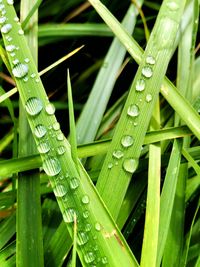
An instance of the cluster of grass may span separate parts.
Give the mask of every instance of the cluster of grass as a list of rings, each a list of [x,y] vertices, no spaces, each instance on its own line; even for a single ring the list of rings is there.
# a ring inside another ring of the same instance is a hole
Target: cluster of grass
[[[0,266],[17,266],[21,267],[34,266],[106,266],[115,267],[144,266],[157,267],[161,266],[200,267],[200,199],[200,174],[199,161],[200,117],[198,113],[200,109],[199,97],[200,79],[198,74],[200,66],[198,36],[199,0],[167,0],[155,2],[143,0],[122,1],[76,0],[59,0],[55,1],[25,0],[20,1],[2,0],[0,4],[0,18],[2,38],[0,47],[1,63],[0,109],[1,107],[0,166],[1,189],[0,194]]]

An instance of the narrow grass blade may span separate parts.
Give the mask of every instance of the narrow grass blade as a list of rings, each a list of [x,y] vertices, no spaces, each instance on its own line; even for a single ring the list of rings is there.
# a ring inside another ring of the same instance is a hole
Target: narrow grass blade
[[[14,235],[15,235],[16,231],[16,215],[14,212],[12,215],[5,219],[6,220],[1,221],[0,226],[0,248],[1,250]]]
[[[171,12],[167,5],[167,2],[164,1],[161,8],[141,62],[131,87],[130,92],[121,116],[116,128],[109,151],[107,155],[97,183],[97,187],[105,203],[109,203],[110,210],[114,218],[116,218],[118,213],[128,186],[132,175],[137,168],[138,163],[145,134],[147,130],[151,116],[152,111],[156,100],[170,59],[172,54],[173,45],[181,18],[185,2],[181,1],[177,1],[176,3],[179,7],[175,12]],[[97,9],[105,12],[105,7],[98,1],[90,1]],[[114,184],[117,196],[113,194],[111,197],[110,191]],[[119,160],[115,156],[116,151],[120,151],[122,155]],[[160,43],[160,39],[167,40],[163,43]],[[164,12],[166,20],[163,19]],[[117,160],[118,165],[114,165]]]

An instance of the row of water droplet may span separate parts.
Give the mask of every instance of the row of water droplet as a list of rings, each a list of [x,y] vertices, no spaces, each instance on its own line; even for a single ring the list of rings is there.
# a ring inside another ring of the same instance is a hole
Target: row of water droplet
[[[71,177],[68,173],[64,175],[62,173],[60,161],[60,157],[65,154],[66,150],[64,142],[64,136],[60,128],[60,124],[56,121],[50,126],[46,126],[43,124],[37,123],[33,129],[33,133],[37,141],[37,149],[44,159],[43,164],[43,168],[48,176],[52,177],[51,181],[53,185],[54,193],[58,200],[58,203],[61,203],[61,207],[64,221],[72,227],[76,214],[78,225],[77,242],[79,246],[85,246],[83,256],[86,263],[94,266],[99,265],[99,266],[106,265],[108,262],[105,256],[100,256],[99,248],[97,246],[95,240],[99,231],[101,230],[101,225],[97,222],[93,226],[89,221],[90,213],[87,208],[87,206],[90,202],[89,196],[85,194],[80,199],[82,210],[78,212],[72,203],[74,202],[72,194],[76,195],[76,191],[80,188],[80,181],[78,177]],[[20,62],[16,55],[20,48],[13,43],[13,39],[9,34],[13,27],[11,23],[8,23],[9,20],[6,16],[5,4],[1,4],[3,0],[0,0],[0,6],[1,18],[0,16],[1,31],[5,38],[10,43],[4,47],[13,59],[12,62],[14,66],[12,69],[13,76],[27,83],[30,76],[35,82],[39,82],[39,76],[35,73],[31,73],[28,77],[29,69],[28,63],[31,61],[27,58],[24,59],[24,62]],[[28,98],[25,104],[25,110],[28,114],[30,118],[38,118],[41,113],[46,114],[46,116],[52,116],[55,112],[55,108],[53,104],[49,103],[44,105],[40,98],[32,96]],[[58,144],[56,154],[52,150],[48,137],[54,138]],[[20,25],[18,17],[14,17],[14,22]],[[22,29],[18,29],[18,34],[23,35],[24,33]],[[7,5],[13,5],[13,1],[7,0]]]
[[[153,74],[153,70],[152,68],[156,61],[155,60],[153,56],[150,55],[146,57],[146,64],[142,69],[142,77],[136,81],[135,90],[139,93],[144,91],[145,89],[146,83],[146,79],[147,79],[151,78]],[[131,135],[123,135],[120,142],[121,144],[121,149],[115,150],[113,151],[112,156],[115,160],[116,160],[115,165],[118,165],[118,161],[124,157],[125,151],[134,144],[134,137]],[[140,104],[134,103],[127,108],[127,116],[128,116],[135,127],[137,126],[137,122],[136,120],[140,114],[140,110],[139,105]],[[133,158],[129,157],[131,158],[127,158],[123,159],[123,161],[122,165],[124,170],[129,173],[134,173],[138,166],[138,159]],[[147,93],[145,99],[148,104],[152,101],[152,95]],[[109,162],[108,167],[108,169],[112,169],[114,166],[113,162]]]

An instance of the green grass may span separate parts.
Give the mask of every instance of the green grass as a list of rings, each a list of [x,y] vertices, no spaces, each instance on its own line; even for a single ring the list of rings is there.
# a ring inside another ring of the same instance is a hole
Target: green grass
[[[199,30],[198,26],[199,14],[199,1],[163,0],[162,4],[144,0],[127,2],[118,0],[108,1],[91,0],[84,2],[79,0],[37,1],[16,1],[13,6],[12,1],[3,0],[0,4],[2,41],[0,46],[1,64],[0,106],[1,112],[0,123],[1,127],[0,144],[0,266],[108,266],[112,267],[131,266],[158,266],[196,267],[200,266],[199,205],[200,187],[199,148],[200,129],[199,78]],[[20,18],[20,24],[16,18],[16,11]]]

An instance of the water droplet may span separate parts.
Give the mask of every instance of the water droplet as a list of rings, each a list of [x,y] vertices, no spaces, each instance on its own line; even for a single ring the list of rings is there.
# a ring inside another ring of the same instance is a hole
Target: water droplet
[[[9,54],[11,55],[9,56],[14,57],[16,55],[15,52],[13,52]]]
[[[20,62],[18,61],[20,60],[16,59],[14,61],[13,59],[13,64],[16,65]]]
[[[30,76],[32,77],[30,78],[35,78],[36,76],[35,72],[34,74],[33,72]]]
[[[169,2],[168,1],[167,6],[171,11],[177,11],[179,9],[179,5],[176,3],[172,1],[173,2]]]
[[[92,228],[91,223],[90,225],[89,223],[85,225],[85,231],[89,232]]]
[[[76,214],[76,218],[77,216],[76,212],[73,208],[70,208],[66,209],[63,213],[63,218],[65,222],[69,223],[74,222],[74,218]]]
[[[27,64],[28,62],[29,64],[30,60],[29,58],[25,58],[24,60]]]
[[[124,160],[123,165],[124,170],[130,173],[134,173],[135,169],[136,170],[138,166],[138,160],[137,160],[133,158],[128,158]]]
[[[113,166],[113,163],[109,162],[111,163],[108,163],[108,167],[110,170]]]
[[[38,144],[37,148],[39,152],[39,153],[44,154],[50,151],[50,147],[49,143],[46,142],[42,142]]]
[[[139,123],[135,122],[132,124],[136,127],[138,124]]]
[[[86,218],[90,217],[89,216],[89,212],[90,211],[86,210],[83,212],[83,217]]]
[[[27,64],[24,64],[20,63],[16,65],[15,66],[12,70],[13,75],[18,78],[21,78],[27,75],[28,71],[28,69],[29,69]]]
[[[124,155],[124,153],[120,150],[114,150],[113,153],[113,157],[117,159],[119,159],[123,157]]]
[[[25,106],[25,108],[28,114],[32,116],[34,116],[40,113],[43,107],[42,104],[41,100],[35,97],[31,97],[33,98],[29,98],[26,103]]]
[[[57,122],[56,121],[53,125],[53,129],[56,131],[60,129],[60,124]]]
[[[84,204],[88,204],[90,200],[89,201],[89,196],[88,195],[84,195],[82,198],[82,203]]]
[[[16,47],[14,46],[16,45],[7,45],[5,48],[7,52],[11,52],[14,51]]]
[[[139,79],[136,83],[136,87],[135,87],[137,92],[138,90],[140,92],[144,90],[145,88],[145,81],[143,79]]]
[[[148,103],[152,101],[152,95],[151,94],[147,94],[146,97],[146,102],[148,102]]]
[[[137,105],[133,104],[129,106],[127,112],[127,114],[131,117],[137,117],[138,116],[140,112],[139,111],[139,107]]]
[[[59,133],[58,135],[57,133],[57,140],[60,141],[64,140],[64,136],[63,133]]]
[[[0,24],[4,24],[6,20],[6,17],[0,17]]]
[[[80,183],[78,179],[74,177],[70,179],[70,188],[74,190],[77,188],[78,188],[78,187]]]
[[[35,81],[37,83],[39,83],[40,79],[38,78],[36,78]]]
[[[44,137],[47,132],[47,131],[44,125],[40,124],[36,126],[34,130],[34,133],[37,138],[41,138]]]
[[[2,15],[4,15],[6,14],[6,10],[2,10],[1,14],[2,12]]]
[[[85,255],[84,253],[84,259],[86,263],[92,263],[95,259],[95,255],[92,251],[88,251]]]
[[[55,196],[60,197],[62,197],[66,195],[67,194],[67,190],[65,186],[61,184],[59,184],[55,186],[53,190],[55,195]]]
[[[7,0],[7,4],[9,5],[13,5],[14,4],[14,0]]]
[[[12,25],[10,24],[4,24],[1,29],[1,32],[5,34],[9,33],[11,31],[12,27]]]
[[[132,136],[128,135],[124,135],[121,140],[121,142],[122,146],[127,148],[128,147],[132,146],[134,140]]]
[[[98,231],[102,230],[101,229],[101,227],[100,223],[97,222],[95,225],[95,229]]]
[[[149,55],[149,56],[146,57],[146,63],[152,65],[154,65],[156,61],[155,61],[154,57],[153,57]]]
[[[64,146],[59,146],[57,149],[58,156],[59,155],[63,155],[64,154],[66,150]]]
[[[87,243],[89,239],[88,234],[82,231],[79,231],[77,234],[77,242],[79,246],[81,246]]]
[[[52,115],[55,113],[55,108],[53,104],[51,103],[49,103],[46,107],[45,109],[47,113],[47,114]]]
[[[61,169],[60,162],[59,163],[58,159],[51,157],[47,158],[43,163],[43,168],[47,175],[50,176],[54,176],[60,173]]]
[[[108,260],[106,256],[102,257],[102,264],[104,264],[104,265],[108,263]]]
[[[25,76],[23,79],[24,82],[27,82],[29,78],[27,77],[29,76]]]
[[[15,22],[19,22],[19,18],[16,16],[14,19]]]
[[[12,41],[12,37],[8,36],[8,40],[7,38],[8,42],[11,42]]]
[[[142,72],[143,76],[147,77],[145,78],[150,78],[153,74],[152,68],[147,66],[146,66],[142,68]]]
[[[24,32],[21,28],[18,32],[19,35],[23,35],[24,33]]]

